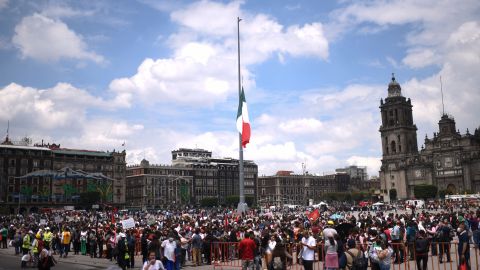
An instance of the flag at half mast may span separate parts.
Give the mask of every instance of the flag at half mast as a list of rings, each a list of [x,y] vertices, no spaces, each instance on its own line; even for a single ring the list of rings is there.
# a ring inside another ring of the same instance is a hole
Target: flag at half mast
[[[245,149],[247,143],[249,143],[251,130],[250,129],[250,124],[248,114],[248,110],[246,101],[243,87],[242,87],[239,99],[239,103],[237,115],[237,120],[236,124],[238,132],[241,134],[242,141],[242,145]]]

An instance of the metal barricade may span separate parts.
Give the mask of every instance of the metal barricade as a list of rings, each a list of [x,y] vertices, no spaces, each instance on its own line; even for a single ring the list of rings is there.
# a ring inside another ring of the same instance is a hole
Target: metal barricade
[[[415,247],[415,243],[405,243],[391,243],[390,246],[394,250],[391,259],[390,270],[421,270],[417,265],[418,260],[422,267],[425,259],[427,270],[457,270],[460,263],[460,259],[458,254],[458,243],[454,242],[437,242],[431,243],[431,247],[435,247],[437,252],[432,254],[432,249],[430,248],[428,254],[417,254]],[[211,244],[210,255],[205,255],[206,259],[210,256],[213,268],[229,269],[242,268],[242,261],[239,256],[238,251],[239,242],[216,242]],[[300,263],[297,255],[302,245],[294,243],[286,245],[286,250],[292,257],[292,259],[287,259],[287,269],[292,270],[302,270],[305,268]],[[313,266],[313,270],[324,270],[325,255],[324,244],[320,243],[315,251]],[[469,262],[471,270],[480,270],[480,249],[471,244],[470,247],[470,258]],[[360,249],[365,251],[368,260],[369,270],[374,263],[369,256],[370,245],[365,245]],[[258,269],[268,269],[267,264],[270,258],[264,254],[261,255],[261,267]],[[359,243],[356,247],[360,247]],[[395,260],[398,260],[395,264]]]
[[[210,247],[210,254],[206,254],[205,259],[208,261],[205,263],[211,263],[214,268],[228,269],[235,268],[242,268],[242,262],[238,256],[238,248],[239,242],[213,242]]]

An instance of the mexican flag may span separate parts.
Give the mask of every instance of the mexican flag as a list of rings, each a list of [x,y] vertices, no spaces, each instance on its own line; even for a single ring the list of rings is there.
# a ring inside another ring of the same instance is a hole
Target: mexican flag
[[[248,110],[246,101],[244,93],[243,87],[242,87],[239,99],[239,103],[237,115],[237,120],[236,124],[238,132],[241,134],[242,141],[242,145],[245,149],[247,143],[249,143],[250,137],[250,124],[248,114]]]

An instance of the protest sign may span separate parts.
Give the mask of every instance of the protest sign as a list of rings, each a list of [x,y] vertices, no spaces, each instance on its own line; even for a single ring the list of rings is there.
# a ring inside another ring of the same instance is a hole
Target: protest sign
[[[121,221],[123,229],[128,229],[133,228],[135,227],[135,223],[133,218],[128,218],[130,219],[123,220]]]

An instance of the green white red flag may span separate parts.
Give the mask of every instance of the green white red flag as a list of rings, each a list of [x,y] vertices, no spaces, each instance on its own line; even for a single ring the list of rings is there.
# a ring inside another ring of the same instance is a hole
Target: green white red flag
[[[238,132],[241,134],[242,144],[242,145],[245,149],[247,143],[249,143],[251,130],[250,128],[250,124],[248,114],[248,110],[244,92],[243,87],[242,87],[239,99],[239,103],[237,115],[237,120],[236,124]]]

